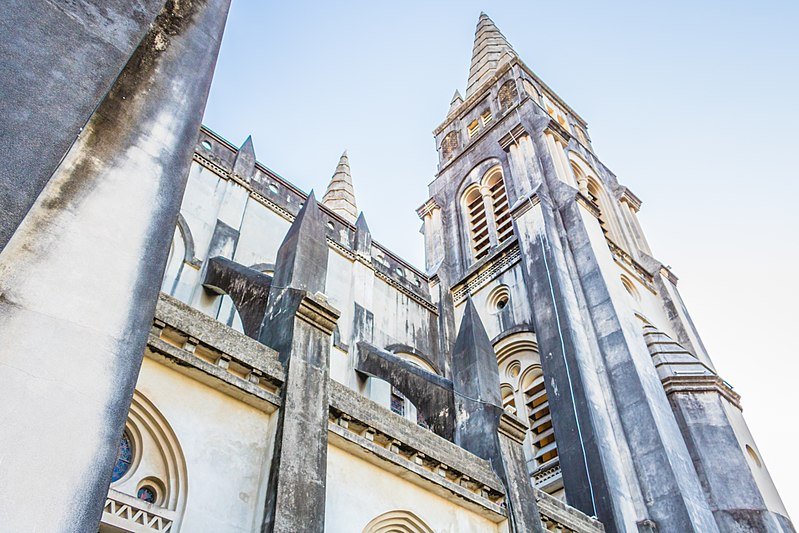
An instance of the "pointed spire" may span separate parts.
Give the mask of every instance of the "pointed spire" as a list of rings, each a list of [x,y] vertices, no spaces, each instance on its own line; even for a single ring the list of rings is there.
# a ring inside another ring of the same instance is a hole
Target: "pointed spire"
[[[360,254],[365,255],[371,255],[371,251],[372,237],[363,212],[362,211],[359,215],[355,225],[356,226],[355,241],[355,251]]]
[[[335,172],[331,179],[330,183],[322,200],[322,204],[329,208],[349,222],[355,224],[357,213],[357,208],[350,170],[349,162],[346,149],[341,156]]]
[[[327,270],[328,254],[325,226],[313,191],[312,190],[288,231],[278,250],[272,287],[281,289],[290,288],[304,290],[312,294],[319,292],[324,292]]]
[[[256,158],[252,141],[252,137],[248,136],[238,151],[235,158],[233,168],[233,174],[243,178],[248,178],[252,176],[255,168]]]
[[[456,90],[451,101],[449,110],[449,114],[456,110],[463,102],[463,98],[458,90]]]
[[[512,47],[493,22],[485,13],[481,12],[477,26],[466,94],[467,98],[472,94],[488,79],[492,76],[504,60],[504,56],[509,53],[515,55]]]

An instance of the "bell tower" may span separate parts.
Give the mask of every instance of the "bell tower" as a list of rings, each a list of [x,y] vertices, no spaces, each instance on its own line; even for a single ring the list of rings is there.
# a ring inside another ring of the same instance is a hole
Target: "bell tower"
[[[456,91],[445,120],[433,131],[439,156],[438,173],[429,187],[429,200],[417,210],[424,223],[427,268],[434,297],[438,300],[443,352],[448,354],[468,299],[474,303],[498,357],[503,405],[530,426],[525,443],[531,483],[602,521],[608,531],[719,531],[753,520],[764,530],[790,531],[787,515],[768,475],[753,471],[742,450],[755,447],[747,433],[736,430],[743,422],[736,396],[716,373],[676,288],[677,277],[653,256],[636,216],[642,202],[600,161],[592,148],[585,121],[528,67],[486,13],[480,13],[465,94]],[[712,448],[727,450],[725,465],[707,455]],[[720,433],[712,428],[717,421],[725,428]],[[721,481],[724,472],[736,480]]]

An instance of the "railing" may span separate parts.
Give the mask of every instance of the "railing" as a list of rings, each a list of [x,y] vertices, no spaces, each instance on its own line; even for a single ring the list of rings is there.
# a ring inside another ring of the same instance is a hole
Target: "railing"
[[[112,526],[136,533],[142,532],[147,533],[165,533],[171,531],[176,517],[175,512],[144,501],[111,489],[107,497],[103,511],[101,524]]]

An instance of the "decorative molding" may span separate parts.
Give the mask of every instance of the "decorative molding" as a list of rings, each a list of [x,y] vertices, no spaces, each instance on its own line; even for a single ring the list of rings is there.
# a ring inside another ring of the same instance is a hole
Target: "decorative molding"
[[[595,218],[599,219],[601,214],[600,210],[597,204],[580,192],[577,192],[576,198],[577,204],[581,205],[587,209]]]
[[[105,524],[127,531],[138,533],[164,533],[171,532],[175,516],[174,512],[146,502],[111,489],[104,505],[101,521]]]
[[[297,317],[307,323],[319,329],[329,336],[332,335],[336,322],[340,315],[339,311],[330,305],[322,295],[304,296],[301,301],[297,311]]]
[[[619,186],[617,190],[617,198],[621,201],[626,202],[635,212],[639,212],[642,202],[628,187],[624,186]]]
[[[514,266],[521,259],[521,253],[517,242],[513,242],[512,246],[500,252],[494,256],[481,268],[467,277],[452,288],[453,299],[456,305],[462,302],[467,296],[476,292],[481,288]]]
[[[529,196],[518,200],[511,209],[511,217],[515,220],[519,218],[531,209],[540,203],[540,196],[536,193],[534,193]]]
[[[529,426],[522,420],[514,415],[512,415],[505,411],[501,414],[499,424],[499,432],[511,439],[519,444],[523,443],[529,429]]]
[[[510,129],[507,134],[500,138],[498,142],[503,150],[507,150],[511,144],[516,144],[520,138],[524,136],[529,134],[523,126],[519,123],[511,128]]]
[[[384,281],[404,294],[434,314],[438,315],[438,308],[431,302],[426,300],[403,286],[396,280],[379,270],[373,268],[375,276]]]
[[[427,215],[436,209],[441,209],[441,208],[436,201],[435,198],[430,198],[416,210],[417,214],[420,219],[424,219],[426,215]]]
[[[719,394],[740,410],[742,409],[740,402],[741,396],[733,390],[729,384],[719,377],[715,375],[701,374],[703,375],[669,375],[661,380],[665,391],[667,395],[683,393],[703,393],[710,392]]]
[[[654,279],[652,275],[640,264],[632,258],[633,257],[622,249],[611,240],[606,238],[606,241],[613,257],[615,261],[619,263],[623,266],[628,266],[633,270],[639,280],[649,289],[654,292],[655,290],[653,285]]]

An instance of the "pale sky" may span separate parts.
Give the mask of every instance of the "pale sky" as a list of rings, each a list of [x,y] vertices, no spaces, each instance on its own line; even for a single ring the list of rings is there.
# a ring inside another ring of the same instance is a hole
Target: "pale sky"
[[[333,2],[234,0],[204,123],[236,145],[252,134],[258,160],[299,187],[322,194],[344,148],[348,149],[359,210],[363,209],[375,239],[421,268],[424,248],[415,209],[427,199],[427,186],[436,172],[437,157],[431,131],[443,120],[455,88],[464,92],[476,22],[481,9],[491,17],[525,62],[587,121],[597,155],[644,203],[639,215],[656,257],[673,268],[680,280],[678,286],[720,374],[743,396],[744,415],[792,518],[799,521],[799,414],[799,354],[794,343],[799,292],[795,278],[799,261],[799,172],[792,160],[799,148],[799,1],[574,1]]]

